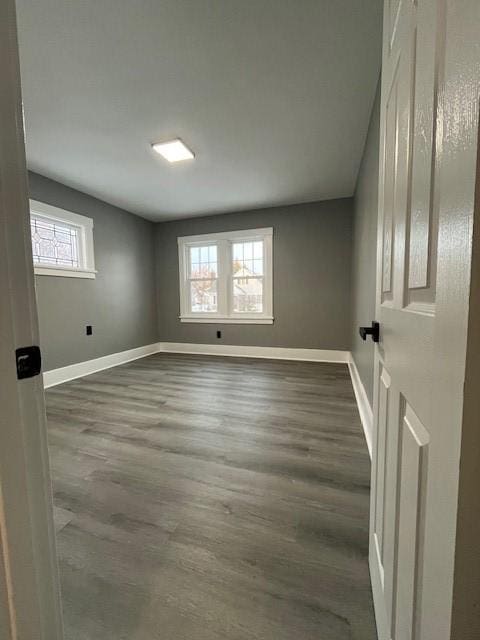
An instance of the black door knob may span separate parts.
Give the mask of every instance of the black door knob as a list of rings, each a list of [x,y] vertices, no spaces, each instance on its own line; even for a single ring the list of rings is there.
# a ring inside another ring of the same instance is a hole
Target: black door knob
[[[379,342],[380,330],[380,326],[378,322],[372,321],[371,327],[359,327],[359,333],[362,339],[365,341],[368,335],[371,335],[373,342]]]

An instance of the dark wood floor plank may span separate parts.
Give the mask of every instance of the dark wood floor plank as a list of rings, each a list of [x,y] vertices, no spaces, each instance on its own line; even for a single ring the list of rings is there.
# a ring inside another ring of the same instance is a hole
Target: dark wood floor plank
[[[376,638],[367,561],[368,547],[369,460],[346,365],[167,354],[159,354],[52,388],[46,394],[56,522],[67,640],[372,640]]]

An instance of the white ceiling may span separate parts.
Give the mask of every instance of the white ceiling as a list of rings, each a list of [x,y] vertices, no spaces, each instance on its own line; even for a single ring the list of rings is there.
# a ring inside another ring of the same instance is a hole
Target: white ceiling
[[[165,220],[196,215],[351,196],[355,185],[380,66],[381,0],[17,0],[28,165],[33,170],[152,220]],[[194,161],[171,165],[151,150],[150,143],[179,136],[197,154]]]

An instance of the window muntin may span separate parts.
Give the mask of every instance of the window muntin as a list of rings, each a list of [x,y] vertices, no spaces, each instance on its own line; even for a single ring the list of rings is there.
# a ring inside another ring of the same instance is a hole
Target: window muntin
[[[272,307],[272,229],[256,229],[254,230],[228,232],[178,238],[180,278],[180,317],[183,322],[214,322],[267,323],[273,322]]]
[[[95,278],[94,250],[93,241],[93,220],[85,216],[36,201],[30,199],[30,216],[32,251],[35,275],[64,276],[86,278]]]

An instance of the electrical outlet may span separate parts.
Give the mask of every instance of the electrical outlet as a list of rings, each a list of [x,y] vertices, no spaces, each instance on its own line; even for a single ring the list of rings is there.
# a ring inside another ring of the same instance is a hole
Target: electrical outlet
[[[222,333],[219,329],[216,333],[217,339],[221,339],[222,335]]]
[[[88,336],[92,335],[93,331],[92,325],[86,325],[86,335]]]

